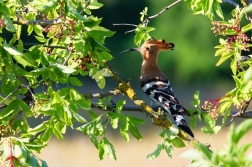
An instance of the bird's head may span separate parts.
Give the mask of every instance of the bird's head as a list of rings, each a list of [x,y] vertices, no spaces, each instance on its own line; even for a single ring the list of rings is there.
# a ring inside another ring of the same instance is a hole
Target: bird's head
[[[131,51],[139,51],[141,54],[144,60],[149,60],[156,59],[158,55],[159,51],[174,50],[174,46],[176,46],[172,43],[169,43],[164,40],[158,40],[151,38],[144,42],[141,47],[137,48],[134,48],[126,50],[120,53],[120,54]]]

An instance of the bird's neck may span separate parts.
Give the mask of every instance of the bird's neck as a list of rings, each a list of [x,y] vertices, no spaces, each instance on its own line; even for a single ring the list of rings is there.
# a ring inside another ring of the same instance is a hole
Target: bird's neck
[[[154,79],[163,80],[167,80],[167,78],[165,74],[161,71],[157,64],[157,61],[149,61],[143,60],[141,71],[141,74],[140,81],[145,81]]]

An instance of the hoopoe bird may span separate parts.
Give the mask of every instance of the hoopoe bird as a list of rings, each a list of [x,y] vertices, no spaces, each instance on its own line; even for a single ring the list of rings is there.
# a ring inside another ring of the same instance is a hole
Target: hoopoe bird
[[[170,85],[170,83],[166,75],[162,72],[157,63],[159,51],[173,50],[175,45],[172,43],[168,43],[164,41],[166,40],[161,40],[149,39],[139,48],[135,48],[126,50],[120,53],[120,54],[131,51],[137,51],[141,53],[143,60],[141,68],[140,84],[142,89],[150,98],[152,107],[160,107],[171,114],[174,120],[175,124],[187,133],[193,137],[195,137],[191,130],[187,124],[185,119],[183,115],[191,116],[190,114],[180,103],[176,97],[173,90]]]

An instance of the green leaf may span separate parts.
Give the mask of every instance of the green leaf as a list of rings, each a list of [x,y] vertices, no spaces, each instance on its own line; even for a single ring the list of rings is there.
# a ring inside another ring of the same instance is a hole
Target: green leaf
[[[10,15],[4,14],[2,14],[2,18],[1,18],[4,23],[6,26],[5,28],[9,31],[12,32],[16,32],[16,30],[12,23],[12,21],[9,16]]]
[[[206,114],[204,117],[205,122],[206,124],[209,128],[213,128],[215,125],[215,121],[210,115]]]
[[[220,65],[234,54],[233,52],[227,52],[229,53],[222,54],[221,58],[220,59],[216,64],[216,66],[219,66]]]
[[[212,134],[216,134],[221,130],[221,126],[217,126],[213,127],[212,132],[214,133]]]
[[[59,64],[51,64],[50,67],[56,67],[54,66],[58,67],[58,69],[62,72],[66,74],[70,74],[76,71],[76,70],[67,66],[66,66]]]
[[[19,104],[19,107],[24,111],[26,115],[31,115],[32,114],[31,109],[23,100],[18,100]]]
[[[46,4],[39,8],[39,10],[46,13],[50,10],[57,6],[59,2],[59,0],[49,0]]]
[[[22,29],[22,26],[20,25],[15,25],[16,29],[16,36],[18,41],[20,38],[21,33]]]
[[[129,121],[129,129],[131,133],[136,139],[141,140],[142,140],[142,137],[137,127],[133,124],[132,125]]]
[[[191,103],[191,105],[197,107],[199,104],[200,106],[200,101],[199,97],[200,91],[199,90],[195,92],[193,98],[194,96],[194,99]]]
[[[0,9],[1,13],[8,14],[6,15],[10,15],[10,13],[9,9],[6,5],[6,4],[1,1],[0,2]]]
[[[227,53],[227,48],[224,46],[219,49],[217,51],[216,49],[215,56],[219,56],[225,53]]]
[[[98,116],[95,112],[91,111],[88,111],[88,113],[91,119],[93,120],[97,118]]]
[[[70,110],[68,106],[64,106],[64,112],[65,110],[64,115],[64,119],[66,124],[72,127],[73,126],[72,119],[73,116],[71,111]]]
[[[252,10],[252,5],[250,4],[247,6],[246,6],[241,10],[240,15],[240,19],[243,17],[244,13],[250,13]]]
[[[27,66],[32,67],[36,67],[34,66],[35,62],[31,57],[21,52],[16,49],[11,47],[5,42],[3,44],[5,50],[10,53],[17,62],[25,67]]]
[[[123,110],[123,106],[126,104],[126,100],[119,100],[116,104],[116,112],[121,112]]]
[[[34,35],[34,36],[38,41],[42,43],[47,42],[47,41],[48,40],[43,37],[38,36]]]
[[[83,123],[87,122],[87,120],[83,117],[77,113],[73,112],[72,113],[74,117],[78,122]]]
[[[209,148],[199,143],[197,143],[197,146],[201,152],[202,153],[203,153],[206,159],[211,160],[212,155],[210,154],[212,153],[209,149]]]
[[[228,115],[229,117],[230,113],[230,108],[232,104],[232,102],[230,101],[222,103],[221,103],[218,108],[219,113],[224,113],[225,114],[223,120],[222,121],[222,125],[224,125],[226,121]]]
[[[236,57],[234,57],[231,62],[230,67],[232,71],[233,75],[236,75],[237,69],[237,61]]]
[[[38,36],[43,38],[44,36],[42,32],[43,28],[43,27],[37,24],[36,25],[35,24],[33,28],[35,32]]]
[[[63,139],[63,136],[57,126],[54,126],[53,129],[53,133],[59,140]]]
[[[212,132],[211,128],[210,128],[207,126],[203,126],[201,129],[202,132],[206,134],[211,134]]]
[[[24,56],[24,53],[21,52],[14,48],[10,46],[5,42],[3,44],[5,50],[11,54],[11,55],[18,56]]]
[[[199,95],[200,91],[199,90],[195,92],[194,95],[194,99],[199,99]]]
[[[85,22],[83,23],[88,22],[88,19],[84,17],[74,9],[71,5],[71,3],[68,3],[66,0],[65,3],[67,10],[67,16],[69,16],[71,18],[75,18],[79,20]]]
[[[99,71],[102,76],[107,77],[113,76],[113,74],[109,69],[105,68],[103,68],[103,69]]]
[[[125,118],[123,121],[122,119],[120,130],[120,132],[124,139],[128,142],[129,142],[129,133],[128,135],[129,124]]]
[[[82,98],[82,99],[76,101],[75,104],[79,105],[77,106],[85,110],[90,110],[91,108],[91,101],[92,100],[88,99],[87,100]]]
[[[99,154],[100,160],[104,159],[107,154],[108,154],[111,159],[116,160],[116,156],[114,146],[107,140],[108,139],[104,137],[104,138],[101,139],[98,145]]]
[[[98,141],[96,136],[92,134],[89,134],[90,139],[91,141],[98,150]]]
[[[77,128],[76,129],[76,130],[84,132],[84,135],[88,134],[92,134],[90,132],[91,127],[92,129],[94,125],[94,122],[90,122],[85,124],[84,125]]]
[[[17,112],[18,112],[17,109],[18,111],[19,101],[17,100],[12,101],[7,107],[5,107],[0,113],[0,120],[2,120],[7,117],[11,115],[12,113]]]
[[[247,24],[247,25],[242,27],[241,30],[242,32],[246,32],[252,29],[252,24],[251,23]]]
[[[173,150],[173,148],[171,144],[166,140],[165,140],[163,144],[163,146],[167,154],[170,158],[172,158]]]
[[[250,69],[247,69],[244,75],[244,79],[243,84],[247,84],[252,78],[252,68],[248,68]]]
[[[24,49],[22,39],[21,41],[19,38],[18,43],[17,49],[22,52],[23,52]]]
[[[162,148],[161,144],[158,144],[157,147],[157,149],[153,152],[151,154],[147,155],[147,159],[150,159],[151,160],[156,158],[160,155]]]
[[[47,121],[43,122],[42,124],[40,124],[34,128],[28,130],[29,133],[35,134],[44,130],[47,128],[49,121]]]
[[[48,143],[48,142],[50,139],[53,133],[53,129],[49,127],[48,127],[43,134],[41,138],[42,142],[44,143]]]
[[[41,64],[45,66],[48,65],[48,55],[47,57],[46,52],[42,51],[43,52],[40,52],[39,56],[40,54],[40,60]]]
[[[104,5],[102,3],[94,2],[90,2],[88,6],[86,7],[92,10],[94,9],[98,9],[102,7]]]
[[[81,81],[76,77],[69,77],[68,80],[72,85],[77,86],[82,86],[83,85]]]
[[[172,140],[171,141],[172,145],[175,147],[180,148],[185,147],[185,145],[183,141],[183,140],[178,137],[177,137]]]
[[[196,126],[196,116],[191,116],[190,119],[190,127],[194,129]]]
[[[70,100],[74,100],[78,101],[79,100],[83,100],[83,97],[76,89],[72,88],[70,90],[70,94],[69,92],[70,96]]]
[[[107,114],[110,119],[111,126],[115,129],[117,129],[118,125],[119,116],[120,116],[118,113],[110,112]]]
[[[9,77],[5,79],[2,81],[0,82],[2,82],[1,89],[1,93],[3,93],[3,95],[7,95],[6,96],[16,89],[17,85],[16,87],[15,81],[16,81],[14,78],[13,74],[9,74]]]
[[[104,52],[100,52],[99,54],[102,58],[103,60],[107,60],[107,61],[112,59],[113,57],[110,53],[103,51]],[[107,69],[107,68],[106,67],[106,69]]]
[[[241,138],[252,128],[252,120],[247,120],[243,121],[240,125],[235,128],[235,132],[233,137],[233,141],[234,143],[238,143]]]
[[[242,85],[242,83],[241,79],[236,76],[233,76],[234,82],[235,80],[236,86],[237,88],[241,89]]]
[[[29,36],[33,31],[33,25],[28,25],[28,27],[27,32]]]
[[[224,18],[222,10],[220,5],[218,1],[215,1],[214,4],[214,9],[217,15],[223,20],[224,20]]]
[[[130,123],[135,124],[141,124],[145,123],[145,121],[141,119],[136,118],[129,115],[130,116],[127,116],[128,119]]]

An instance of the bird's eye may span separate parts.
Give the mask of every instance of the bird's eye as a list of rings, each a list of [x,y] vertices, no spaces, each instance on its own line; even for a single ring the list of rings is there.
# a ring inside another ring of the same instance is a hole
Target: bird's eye
[[[162,43],[165,43],[165,41],[166,40],[162,39]]]
[[[147,47],[146,46],[146,50],[149,50],[151,48]]]

